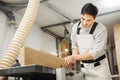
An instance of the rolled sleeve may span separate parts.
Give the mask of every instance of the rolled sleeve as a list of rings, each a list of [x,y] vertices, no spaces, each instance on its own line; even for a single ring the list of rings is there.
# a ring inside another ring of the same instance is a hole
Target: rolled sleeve
[[[106,45],[107,41],[107,31],[105,27],[103,27],[103,28],[99,30],[99,29],[96,30],[96,34],[94,38],[95,42],[94,40],[95,43],[93,47],[89,52],[94,59],[96,59],[104,54],[105,54]],[[97,26],[100,27],[102,26]],[[98,30],[100,31],[97,31]]]
[[[76,38],[77,32],[76,34],[77,30],[77,24],[75,24],[72,28],[71,38],[72,48],[78,48],[77,41],[77,36]]]

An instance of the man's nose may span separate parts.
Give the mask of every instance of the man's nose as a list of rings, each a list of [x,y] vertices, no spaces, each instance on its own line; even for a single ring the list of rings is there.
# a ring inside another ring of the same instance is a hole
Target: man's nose
[[[84,21],[83,24],[86,25],[87,23],[87,21]]]

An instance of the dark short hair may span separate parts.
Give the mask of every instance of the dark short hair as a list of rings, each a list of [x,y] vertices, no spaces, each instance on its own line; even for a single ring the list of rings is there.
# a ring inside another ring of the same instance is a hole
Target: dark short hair
[[[85,15],[83,14],[88,14],[93,16],[95,18],[98,12],[98,10],[96,6],[91,3],[88,3],[84,5],[81,11],[81,14]]]

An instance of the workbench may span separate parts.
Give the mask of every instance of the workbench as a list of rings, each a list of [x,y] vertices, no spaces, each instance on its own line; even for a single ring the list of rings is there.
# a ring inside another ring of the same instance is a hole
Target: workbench
[[[29,65],[25,66],[18,66],[5,69],[1,69],[0,72],[0,76],[13,77],[17,77],[18,79],[19,80],[19,78],[22,78],[24,80],[56,80],[56,70],[55,69],[42,66],[38,65]]]

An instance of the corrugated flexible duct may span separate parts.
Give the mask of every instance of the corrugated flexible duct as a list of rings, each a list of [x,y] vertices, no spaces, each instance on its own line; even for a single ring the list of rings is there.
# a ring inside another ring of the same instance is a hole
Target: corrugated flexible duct
[[[30,31],[36,16],[39,6],[40,0],[29,0],[28,5],[26,9],[25,13],[17,30],[14,36],[7,49],[3,57],[0,61],[0,69],[8,68],[12,66],[14,63],[17,57],[20,50],[23,46],[26,38],[27,38],[28,34]],[[3,80],[2,76],[0,79],[1,80]]]

